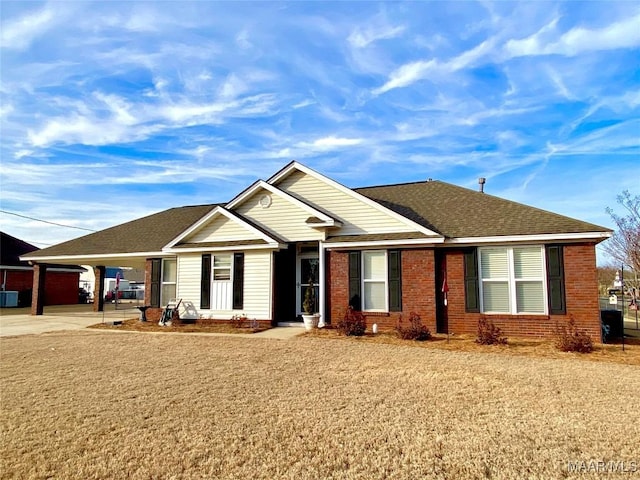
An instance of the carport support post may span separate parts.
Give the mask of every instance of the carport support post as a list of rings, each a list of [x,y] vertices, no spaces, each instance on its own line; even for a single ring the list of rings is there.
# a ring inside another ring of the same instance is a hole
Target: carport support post
[[[45,264],[39,264],[37,263],[33,265],[33,285],[31,309],[31,315],[43,315],[44,307],[46,272],[47,268]]]
[[[106,266],[95,266],[94,269],[95,278],[94,287],[94,296],[93,311],[98,312],[104,311],[104,290],[105,282]]]

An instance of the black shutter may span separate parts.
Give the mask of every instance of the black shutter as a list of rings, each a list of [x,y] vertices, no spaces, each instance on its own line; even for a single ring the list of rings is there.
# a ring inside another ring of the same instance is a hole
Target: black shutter
[[[389,310],[395,312],[402,311],[402,307],[401,262],[401,254],[400,250],[390,250],[388,253],[388,272],[389,294]]]
[[[210,309],[211,291],[211,261],[212,259],[211,254],[202,254],[201,273],[201,284],[200,307],[202,309]]]
[[[161,268],[161,259],[151,259],[151,273],[150,296],[150,301],[151,307],[160,307],[160,290]]]
[[[563,247],[558,245],[546,245],[547,271],[548,298],[549,306],[549,310],[550,314],[566,314],[565,286],[564,281],[563,252]]]
[[[359,311],[362,309],[361,292],[361,252],[357,251],[349,252],[349,304],[354,310]]]
[[[465,294],[465,311],[471,313],[476,313],[480,312],[479,293],[479,280],[477,254],[477,247],[464,252],[464,272]]]
[[[244,289],[244,253],[234,253],[233,262],[233,304],[232,308],[238,310],[243,309]]]

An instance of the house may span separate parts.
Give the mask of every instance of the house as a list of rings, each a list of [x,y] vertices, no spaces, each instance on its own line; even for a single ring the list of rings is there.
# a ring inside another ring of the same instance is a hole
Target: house
[[[174,208],[23,256],[33,262],[73,262],[93,265],[104,282],[104,265],[122,265],[145,269],[145,303],[153,307],[147,313],[151,319],[173,297],[192,301],[204,316],[227,321],[232,315],[242,313],[263,322],[273,323],[299,320],[304,291],[310,280],[317,287],[317,309],[325,323],[337,323],[349,304],[365,313],[368,325],[377,324],[380,329],[394,327],[400,315],[416,312],[433,332],[475,333],[480,316],[488,316],[509,335],[549,335],[557,322],[573,317],[579,327],[599,339],[600,331],[595,254],[595,245],[612,234],[609,229],[442,182],[430,181],[351,189],[297,162],[290,163],[266,181],[258,180],[227,203]],[[93,308],[103,308],[98,301]]]
[[[0,267],[1,291],[6,292],[14,292],[11,300],[16,300],[2,306],[29,306],[32,298],[34,267],[27,261],[21,260],[20,256],[32,252],[37,252],[38,248],[30,244],[0,231]],[[86,270],[78,265],[48,265],[49,275],[44,286],[44,295],[43,300],[45,305],[54,305],[77,304],[79,300],[78,284],[80,274]]]

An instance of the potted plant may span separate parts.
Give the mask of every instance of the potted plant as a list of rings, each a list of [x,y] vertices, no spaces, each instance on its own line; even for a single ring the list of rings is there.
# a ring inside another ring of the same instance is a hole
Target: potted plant
[[[315,313],[316,299],[315,288],[312,277],[310,278],[306,289],[302,306],[303,308],[303,312],[302,316],[306,330],[310,330],[317,327],[320,316],[316,311]]]

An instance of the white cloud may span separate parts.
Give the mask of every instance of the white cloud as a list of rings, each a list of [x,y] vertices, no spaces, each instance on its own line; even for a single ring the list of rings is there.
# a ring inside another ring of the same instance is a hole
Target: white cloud
[[[244,29],[238,33],[235,38],[235,42],[237,46],[244,50],[250,49],[253,45],[249,40],[249,34],[247,29]]]
[[[344,138],[332,136],[316,139],[313,143],[314,146],[324,148],[328,148],[357,145],[362,143],[363,139],[357,138]]]
[[[559,94],[569,100],[575,100],[576,98],[574,94],[568,90],[562,78],[558,72],[550,66],[547,66],[546,71],[552,82],[556,87]]]
[[[428,73],[436,69],[438,64],[434,59],[427,61],[417,61],[403,65],[390,74],[389,79],[385,84],[380,87],[373,90],[372,93],[376,96],[396,88],[405,87],[423,79],[427,77]]]
[[[566,32],[556,39],[557,19],[529,37],[519,40],[511,40],[506,43],[505,48],[506,53],[512,57],[559,54],[566,56],[574,56],[584,52],[611,50],[636,47],[640,46],[640,13],[599,29],[591,29],[580,27],[576,27]]]
[[[28,157],[32,155],[34,152],[34,150],[28,149],[19,149],[21,150],[17,150],[14,154],[14,158],[18,160],[24,157]]]
[[[306,141],[297,143],[296,146],[299,150],[292,152],[295,154],[299,153],[304,155],[311,151],[324,151],[359,145],[363,143],[365,139],[359,138],[336,137],[332,135],[330,136],[319,138],[311,142],[306,142]],[[291,153],[290,149],[285,149],[280,151],[282,152]]]
[[[241,78],[234,74],[229,74],[221,86],[219,90],[219,94],[220,98],[225,99],[233,99],[246,92],[248,89],[247,85]]]
[[[433,59],[426,61],[422,60],[403,65],[390,74],[389,79],[384,85],[371,91],[375,95],[379,95],[393,89],[405,87],[422,80],[430,78],[440,78],[441,75],[451,73],[469,67],[479,60],[493,52],[496,40],[493,37],[482,42],[475,47],[460,54],[445,62],[443,62]]]
[[[0,118],[9,116],[15,109],[12,104],[0,104]]]
[[[482,42],[478,45],[470,50],[466,51],[443,64],[443,69],[454,72],[472,65],[478,60],[486,56],[491,52],[492,52],[495,45],[495,38],[491,38]]]
[[[309,99],[307,99],[293,105],[292,108],[295,109],[303,108],[308,106],[313,105],[317,103],[316,101]]]
[[[382,26],[368,26],[363,28],[357,27],[349,36],[347,40],[353,46],[359,48],[363,48],[378,40],[395,38],[405,31],[405,26],[392,26],[384,25]]]
[[[3,48],[22,50],[26,48],[37,38],[46,32],[51,26],[54,20],[54,14],[51,7],[47,6],[39,10],[31,12],[16,20],[8,21],[3,22],[0,35],[1,40],[0,45]]]

